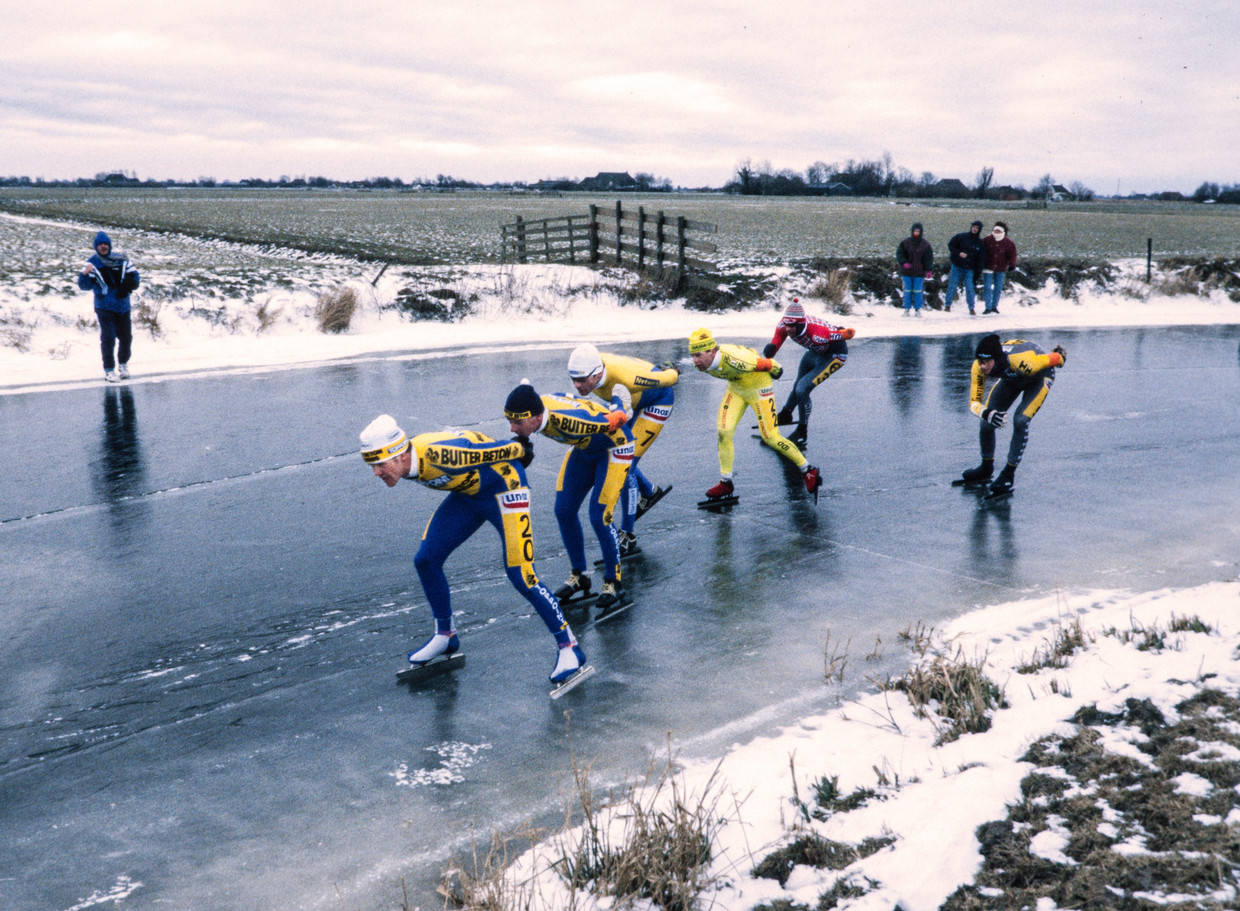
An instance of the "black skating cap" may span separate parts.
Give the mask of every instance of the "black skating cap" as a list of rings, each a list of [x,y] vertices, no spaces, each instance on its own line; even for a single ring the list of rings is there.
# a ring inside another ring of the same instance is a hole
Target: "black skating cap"
[[[523,380],[522,384],[514,388],[507,398],[504,408],[505,415],[510,420],[519,420],[536,415],[542,414],[545,408],[541,398],[528,380]]]
[[[1000,337],[996,334],[990,334],[981,339],[977,346],[975,354],[976,359],[988,359],[1003,360],[1003,355]]]

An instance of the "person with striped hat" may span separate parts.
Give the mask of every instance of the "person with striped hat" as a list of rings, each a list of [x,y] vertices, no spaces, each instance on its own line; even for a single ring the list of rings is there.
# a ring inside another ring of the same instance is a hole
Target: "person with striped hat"
[[[818,469],[810,464],[799,448],[779,433],[775,411],[773,380],[782,375],[783,369],[776,361],[748,347],[734,344],[718,344],[709,329],[699,327],[688,338],[690,356],[697,370],[728,381],[728,388],[720,405],[717,418],[717,441],[721,480],[706,491],[707,501],[733,497],[734,433],[746,409],[753,408],[763,441],[797,466],[802,474],[807,490],[815,496],[822,483]]]
[[[539,579],[535,566],[530,510],[530,492],[524,471],[534,456],[529,440],[496,441],[476,431],[434,431],[408,438],[392,416],[383,413],[360,431],[361,457],[390,489],[403,480],[412,480],[446,494],[425,528],[414,564],[435,621],[435,632],[422,646],[408,654],[408,663],[415,668],[457,653],[460,648],[444,566],[446,559],[485,523],[493,525],[502,540],[506,575],[517,592],[529,602],[552,634],[558,647],[557,661],[549,680],[560,684],[586,665],[586,656],[578,644],[556,598]]]
[[[808,316],[799,300],[794,298],[777,325],[773,338],[763,349],[763,356],[770,358],[777,354],[785,340],[790,339],[807,350],[802,356],[794,386],[783,408],[778,412],[777,423],[781,426],[793,424],[793,410],[799,411],[795,430],[787,438],[802,449],[807,441],[808,423],[812,408],[809,394],[819,385],[844,366],[848,356],[847,340],[854,338],[855,332],[852,328],[837,327],[817,318]]]

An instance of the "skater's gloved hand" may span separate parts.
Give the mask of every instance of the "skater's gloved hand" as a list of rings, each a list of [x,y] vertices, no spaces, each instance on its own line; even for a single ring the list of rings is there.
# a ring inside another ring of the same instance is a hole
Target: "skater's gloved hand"
[[[927,270],[924,276],[926,280],[932,280],[934,276],[933,271]]]
[[[995,409],[991,408],[983,411],[981,417],[985,421],[994,427],[1000,428],[1004,425],[1006,418],[1006,414]]]
[[[1053,350],[1053,352],[1059,355],[1061,359],[1061,366],[1066,365],[1066,349],[1061,345],[1057,345]]]
[[[772,342],[765,345],[762,350],[763,356],[771,359],[777,351],[777,346]]]
[[[528,467],[533,460],[534,456],[534,447],[532,442],[528,436],[518,436],[514,437],[514,441],[519,443],[522,447],[523,452],[521,456],[518,460],[523,467]]]
[[[607,417],[609,430],[614,431],[623,425],[627,420],[627,414],[621,409],[617,408],[609,412]]]
[[[851,340],[855,335],[855,330],[851,328],[842,328],[841,331],[841,337],[845,340]]]
[[[664,362],[656,365],[656,371],[674,370],[679,376],[680,372],[680,369],[676,363],[672,362]]]
[[[772,379],[779,379],[783,373],[783,368],[776,361],[772,360],[769,372]]]

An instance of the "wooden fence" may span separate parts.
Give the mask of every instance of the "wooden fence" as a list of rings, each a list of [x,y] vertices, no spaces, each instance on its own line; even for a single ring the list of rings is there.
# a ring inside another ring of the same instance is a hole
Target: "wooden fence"
[[[685,285],[712,286],[715,282],[707,277],[716,271],[715,266],[701,256],[717,253],[717,246],[701,237],[716,232],[716,225],[658,212],[650,213],[642,206],[626,211],[618,200],[614,208],[605,210],[591,204],[588,214],[526,221],[519,215],[513,223],[501,225],[503,259],[526,264],[532,258],[548,262],[607,264],[630,267],[645,274],[672,281],[677,291]]]

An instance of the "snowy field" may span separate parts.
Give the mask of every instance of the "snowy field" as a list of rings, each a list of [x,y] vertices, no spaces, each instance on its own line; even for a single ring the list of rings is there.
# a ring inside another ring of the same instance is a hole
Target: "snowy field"
[[[1102,785],[1064,745],[1084,729],[1097,733],[1088,740],[1131,775],[1144,769],[1158,779],[1184,825],[1219,847],[1209,859],[1218,873],[1213,889],[1196,882],[1191,893],[1177,893],[1172,874],[1136,880],[1118,866],[1114,881],[1095,882],[1102,903],[1235,907],[1240,824],[1240,623],[1236,621],[1236,564],[1217,566],[1217,582],[1190,590],[1135,594],[1120,591],[1066,592],[1049,600],[998,605],[965,615],[946,628],[914,637],[919,661],[959,655],[977,664],[1004,695],[989,730],[948,739],[935,703],[920,713],[901,690],[877,691],[777,735],[734,747],[719,763],[681,769],[682,795],[715,791],[728,809],[717,832],[703,907],[740,911],[764,904],[816,909],[832,891],[838,908],[937,909],[959,886],[974,883],[973,903],[955,907],[1020,907],[1001,875],[986,867],[977,828],[1005,818],[1010,806],[1023,810],[997,841],[1025,847],[1048,881],[1064,881],[1080,865],[1080,840],[1085,829],[1093,833],[1093,853],[1133,859],[1148,868],[1211,853],[1171,840]],[[529,347],[682,338],[700,324],[723,340],[768,338],[787,297],[804,292],[789,275],[784,299],[746,312],[694,313],[680,305],[623,304],[625,277],[575,267],[513,266],[379,269],[329,257],[304,256],[137,232],[114,232],[116,247],[132,256],[144,285],[138,294],[158,309],[159,335],[137,331],[132,362],[135,384],[201,372],[289,369],[377,355],[451,348]],[[0,216],[11,270],[23,269],[0,288],[0,393],[102,384],[90,295],[76,290],[74,275],[89,253],[93,230]],[[808,312],[856,328],[855,357],[863,357],[866,337],[984,333],[1039,339],[1055,328],[1240,324],[1240,306],[1219,292],[1204,296],[1124,296],[1086,291],[1064,300],[1054,288],[1010,293],[1001,302],[1001,317],[969,317],[961,300],[953,312],[906,318],[898,309],[852,301],[849,315],[825,315],[822,302],[803,297]],[[525,856],[509,871],[509,888],[548,908],[582,908],[597,900],[572,892],[548,865],[556,850],[545,846]],[[402,287],[437,286],[473,301],[471,316],[454,323],[412,323],[388,306]],[[326,335],[316,329],[312,311],[319,293],[342,284],[355,288],[361,305],[347,333]],[[839,870],[787,857],[780,876],[751,873],[782,846],[825,842],[852,848]],[[1175,764],[1165,763],[1148,704],[1170,725],[1201,715],[1202,722],[1176,735]],[[1082,827],[1071,823],[1064,802],[1092,806],[1098,819]],[[1051,885],[1036,900],[1037,911],[1098,905],[1049,897]],[[1049,658],[1068,630],[1078,642]],[[1144,263],[1122,264],[1134,277],[1143,277]],[[1067,370],[1088,370],[1070,350]],[[1036,771],[1042,790],[1021,786]],[[122,900],[124,889],[92,904]],[[832,803],[825,791],[857,800]]]
[[[999,318],[968,315],[961,296],[950,314],[927,309],[922,319],[904,318],[899,308],[850,299],[848,315],[831,315],[805,293],[803,274],[764,270],[784,292],[767,306],[723,313],[692,312],[678,304],[627,303],[635,280],[627,273],[568,266],[526,265],[399,267],[388,270],[342,258],[203,241],[173,235],[117,231],[112,235],[117,250],[127,254],[143,278],[133,301],[151,315],[154,331],[136,318],[132,371],[136,380],[202,371],[233,371],[327,363],[385,352],[679,338],[705,324],[720,338],[751,339],[769,337],[780,310],[792,296],[804,296],[808,311],[856,328],[858,345],[868,336],[943,335],[997,331],[1010,335],[1051,329],[1156,325],[1228,324],[1240,321],[1240,307],[1219,290],[1203,296],[1161,297],[1146,290],[1143,260],[1123,261],[1125,295],[1086,289],[1065,300],[1052,285],[1035,294],[1007,287]],[[0,389],[11,391],[54,384],[97,382],[102,376],[91,296],[76,287],[76,274],[91,252],[94,229],[0,214],[0,241],[10,252],[7,279],[0,288]],[[470,316],[454,322],[411,322],[393,305],[399,291],[410,287],[470,302]],[[349,330],[336,336],[319,332],[313,315],[318,296],[339,286],[354,288],[359,305]]]

